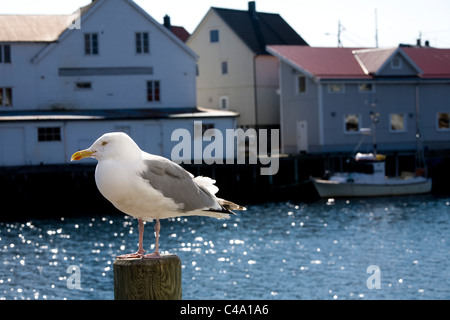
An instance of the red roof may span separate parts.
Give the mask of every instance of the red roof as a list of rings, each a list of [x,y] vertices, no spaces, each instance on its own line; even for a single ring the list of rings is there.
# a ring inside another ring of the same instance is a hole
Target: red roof
[[[401,49],[416,63],[416,64],[423,72],[423,78],[450,78],[450,49],[443,49],[424,47],[405,47]]]
[[[184,27],[180,26],[171,26],[171,32],[178,37],[181,41],[186,42],[190,35],[189,33]]]
[[[371,78],[370,76],[364,73],[358,62],[354,57],[353,52],[357,48],[334,48],[318,47],[296,46],[275,46],[268,46],[268,51],[274,54],[286,62],[293,64],[309,74],[319,78],[356,78],[360,79]]]
[[[336,48],[299,46],[273,45],[266,47],[268,51],[283,61],[317,78],[336,79],[372,79],[376,73],[392,56],[398,48],[389,49]],[[450,78],[450,49],[440,49],[425,47],[401,47],[397,50],[402,50],[409,58],[420,70],[423,78]]]

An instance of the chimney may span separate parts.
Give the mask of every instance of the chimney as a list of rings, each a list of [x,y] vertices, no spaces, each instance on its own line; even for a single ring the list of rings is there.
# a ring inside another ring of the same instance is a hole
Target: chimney
[[[166,14],[164,17],[164,24],[163,24],[167,29],[171,30],[171,24],[170,17]]]
[[[249,1],[248,4],[248,11],[252,19],[258,19],[258,17],[256,11],[256,5],[255,1]]]
[[[416,44],[418,47],[421,47],[421,39],[419,39],[421,38],[417,39]]]

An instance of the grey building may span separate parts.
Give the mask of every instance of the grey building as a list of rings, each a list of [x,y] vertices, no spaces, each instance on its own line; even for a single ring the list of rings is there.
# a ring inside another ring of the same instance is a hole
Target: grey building
[[[430,149],[450,149],[450,49],[439,49],[428,47],[402,46],[386,49],[334,48],[322,48],[302,46],[268,46],[267,51],[280,59],[280,115],[282,152],[293,154],[301,152],[317,153],[332,152],[352,152],[362,140],[360,151],[371,151],[375,139],[378,151],[407,151],[416,149],[418,136],[424,146]]]

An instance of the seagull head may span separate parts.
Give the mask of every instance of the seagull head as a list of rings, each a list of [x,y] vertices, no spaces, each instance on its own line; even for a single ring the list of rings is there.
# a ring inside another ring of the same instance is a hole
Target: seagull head
[[[126,134],[122,132],[113,132],[104,134],[93,143],[92,146],[87,149],[79,151],[73,154],[70,161],[77,161],[89,157],[97,159],[98,161],[110,159],[123,160],[130,159],[134,159],[140,155],[141,150],[133,140]]]

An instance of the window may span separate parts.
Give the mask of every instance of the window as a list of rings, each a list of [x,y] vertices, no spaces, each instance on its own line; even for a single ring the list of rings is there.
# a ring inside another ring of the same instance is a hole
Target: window
[[[12,88],[0,88],[0,106],[6,107],[10,107],[13,105],[12,102]]]
[[[75,86],[76,86],[76,89],[91,89],[92,87],[92,86],[91,82],[77,82]]]
[[[222,61],[221,64],[221,74],[224,75],[228,74],[228,62],[226,61]]]
[[[214,29],[216,30],[211,30],[210,33],[210,43],[215,43],[219,42],[219,30],[218,30]]]
[[[38,128],[38,140],[39,142],[56,141],[61,141],[61,128],[59,127],[45,127],[41,128]]]
[[[343,93],[345,92],[345,88],[344,84],[329,84],[328,87],[328,92],[331,93]]]
[[[437,129],[441,131],[449,131],[450,129],[450,113],[448,112],[437,113]]]
[[[363,84],[359,84],[359,92],[362,93],[370,93],[375,92],[375,85],[374,85],[370,83],[361,83]]]
[[[98,46],[98,34],[96,33],[87,33],[83,36],[85,36],[85,54],[88,55],[98,55],[99,51]]]
[[[304,76],[298,76],[297,79],[297,93],[305,93],[306,91],[306,77]]]
[[[136,53],[141,54],[149,53],[149,33],[147,32],[139,32],[137,33],[136,34]]]
[[[221,96],[219,99],[220,109],[227,110],[228,108],[228,96]]]
[[[391,60],[391,68],[394,69],[401,69],[402,67],[402,61],[399,56],[395,57]]]
[[[11,52],[10,45],[0,45],[0,63],[11,63]]]
[[[346,133],[350,133],[359,132],[360,128],[360,116],[356,114],[348,114],[344,116],[344,119],[345,125],[344,129]]]
[[[214,124],[206,124],[202,123],[202,135],[204,136],[206,131],[210,129],[214,129],[215,128]]]
[[[147,101],[152,102],[159,102],[160,100],[160,81],[147,81]]]
[[[406,131],[406,127],[404,114],[400,113],[395,113],[397,114],[390,114],[390,131],[393,132],[402,132]]]

